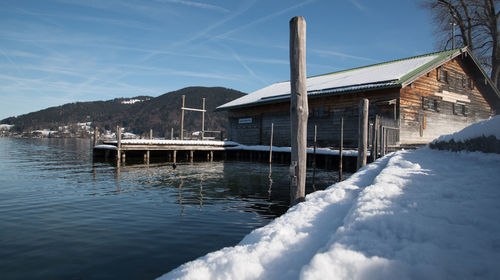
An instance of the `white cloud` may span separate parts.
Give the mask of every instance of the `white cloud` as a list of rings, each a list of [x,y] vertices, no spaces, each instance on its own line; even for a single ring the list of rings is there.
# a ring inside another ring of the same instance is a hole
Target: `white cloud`
[[[372,62],[376,62],[374,63],[380,62],[380,61],[370,58],[360,56],[350,55],[345,53],[333,51],[320,50],[316,49],[313,49],[309,52],[315,53],[319,55],[336,56],[342,58],[349,58],[359,60],[367,61]]]
[[[171,3],[180,4],[193,7],[205,9],[214,10],[224,12],[229,12],[229,10],[225,8],[218,6],[210,4],[192,1],[182,0],[162,0],[159,2],[166,2]]]

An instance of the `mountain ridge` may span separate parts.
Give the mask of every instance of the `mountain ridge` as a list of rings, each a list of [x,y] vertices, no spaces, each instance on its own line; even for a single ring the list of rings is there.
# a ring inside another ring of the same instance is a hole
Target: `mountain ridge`
[[[128,98],[118,98],[102,101],[75,102],[49,108],[15,117],[11,117],[1,120],[0,123],[12,125],[15,131],[22,132],[44,129],[56,130],[60,127],[70,124],[85,122],[90,122],[101,130],[114,130],[117,124],[138,135],[149,133],[149,128],[153,129],[155,137],[169,136],[172,127],[174,131],[174,135],[178,136],[180,132],[181,104],[181,96],[185,94],[185,107],[202,109],[202,98],[206,98],[205,130],[225,131],[227,124],[227,112],[214,112],[216,107],[235,99],[246,94],[233,89],[218,87],[211,87],[193,86],[165,93],[157,97],[145,96],[139,96]],[[201,113],[197,112],[185,111],[184,128],[187,133],[201,130]]]

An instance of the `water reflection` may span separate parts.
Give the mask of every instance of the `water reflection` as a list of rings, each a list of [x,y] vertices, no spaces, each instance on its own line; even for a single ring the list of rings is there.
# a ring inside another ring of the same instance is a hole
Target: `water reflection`
[[[200,174],[200,186],[199,190],[201,191],[199,191],[200,197],[199,196],[200,209],[199,207],[200,211],[201,211],[203,204],[203,176],[204,175]]]
[[[184,209],[182,193],[182,189],[184,184],[184,181],[181,176],[180,178],[180,182],[178,187],[178,191],[179,195],[178,202],[181,207],[181,210],[180,215],[182,216],[183,212],[184,214]]]
[[[264,225],[288,209],[289,189],[288,165],[274,165],[246,162],[209,162],[181,163],[174,169],[170,163],[159,163],[152,160],[149,165],[144,163],[141,157],[136,164],[132,158],[127,158],[127,163],[117,167],[115,162],[92,162],[89,141],[74,139],[0,139],[0,187],[0,225],[0,260],[10,260],[0,266],[0,273],[4,279],[104,279],[109,277],[131,279],[151,279],[186,262],[221,248],[234,245],[253,229]],[[335,180],[336,172],[317,170],[314,184],[317,189],[330,185]],[[308,177],[307,192],[313,191]]]
[[[269,173],[268,177],[269,181],[268,196],[268,201],[272,200],[271,199],[272,187],[273,182],[272,175],[272,164],[269,164]]]

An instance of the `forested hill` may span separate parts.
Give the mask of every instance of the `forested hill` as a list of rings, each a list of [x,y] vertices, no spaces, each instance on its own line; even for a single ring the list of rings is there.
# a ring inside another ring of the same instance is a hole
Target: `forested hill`
[[[15,125],[14,129],[18,131],[29,131],[39,129],[47,129],[56,130],[60,126],[84,122],[91,122],[100,128],[112,130],[119,125],[137,134],[149,133],[151,127],[154,131],[155,136],[164,136],[173,127],[176,135],[179,133],[181,114],[181,96],[185,94],[185,106],[192,108],[202,108],[202,98],[206,98],[205,130],[226,130],[227,122],[227,112],[214,112],[216,107],[244,95],[241,91],[218,87],[188,87],[179,90],[167,93],[157,97],[140,96],[132,98],[120,98],[106,101],[78,102],[50,108],[16,117],[11,117],[0,121],[0,123]],[[184,127],[187,132],[201,130],[201,112],[186,111],[185,116]]]

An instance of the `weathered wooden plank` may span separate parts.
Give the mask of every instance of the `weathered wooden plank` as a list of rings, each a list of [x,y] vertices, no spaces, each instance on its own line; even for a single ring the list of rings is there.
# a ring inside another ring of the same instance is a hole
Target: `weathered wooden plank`
[[[358,169],[366,165],[367,159],[367,155],[368,133],[368,113],[369,103],[368,99],[361,99],[359,107],[359,125],[358,154],[358,160],[357,165]]]
[[[292,205],[305,200],[305,188],[307,155],[307,131],[308,109],[308,102],[306,84],[306,23],[303,17],[295,17],[290,20],[290,65],[291,101],[290,105],[291,131],[291,162],[290,171],[291,181],[290,196]]]

